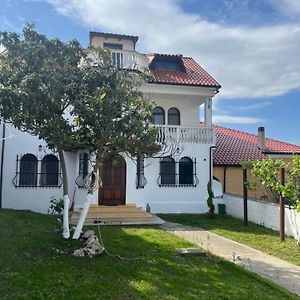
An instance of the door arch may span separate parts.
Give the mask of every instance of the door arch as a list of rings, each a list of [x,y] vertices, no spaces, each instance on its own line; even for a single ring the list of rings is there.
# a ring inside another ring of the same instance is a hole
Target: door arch
[[[105,205],[109,206],[118,205],[125,205],[126,187],[126,164],[125,160],[122,156],[118,155],[118,156],[111,157],[105,160],[104,164],[100,168],[100,174],[102,181],[102,187],[99,188],[99,194],[98,201],[99,205]]]

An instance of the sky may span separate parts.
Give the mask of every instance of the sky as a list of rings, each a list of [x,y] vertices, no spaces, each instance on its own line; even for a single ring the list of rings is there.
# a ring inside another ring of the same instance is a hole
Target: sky
[[[51,38],[57,37],[65,41],[76,38],[84,47],[88,45],[88,31],[99,31],[140,36],[136,49],[141,52],[180,54],[192,57],[223,85],[219,93],[213,100],[213,120],[215,124],[249,132],[256,133],[258,127],[264,126],[268,137],[300,145],[300,52],[300,0],[151,0],[145,1],[135,0],[1,0],[0,11],[0,30],[20,32],[26,22],[35,22],[37,30]]]

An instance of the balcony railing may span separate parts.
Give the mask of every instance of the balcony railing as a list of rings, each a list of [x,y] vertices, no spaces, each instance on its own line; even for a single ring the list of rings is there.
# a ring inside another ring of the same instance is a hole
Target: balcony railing
[[[148,68],[149,62],[147,57],[146,56],[135,51],[117,50],[113,49],[115,50],[111,50],[112,60],[113,64],[117,67],[120,68],[136,70],[143,71]]]
[[[191,127],[183,126],[161,125],[155,125],[158,131],[156,138],[156,142],[160,144],[164,144],[165,143],[169,144],[188,143],[192,143],[215,144],[215,133],[213,127]]]

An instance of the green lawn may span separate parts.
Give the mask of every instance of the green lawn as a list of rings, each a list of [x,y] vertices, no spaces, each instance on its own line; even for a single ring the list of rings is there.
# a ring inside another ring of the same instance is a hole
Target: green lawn
[[[136,228],[106,227],[101,228],[103,239],[108,250],[129,258],[140,257],[140,260],[122,260],[104,255],[92,258],[76,258],[66,253],[57,252],[55,248],[65,252],[79,245],[79,241],[63,240],[57,230],[58,221],[52,217],[29,212],[8,210],[0,210],[0,299],[154,299],[300,299],[283,289],[235,265],[208,254],[202,257],[180,257],[174,255],[175,249],[192,245],[158,228]]]
[[[200,227],[225,237],[252,247],[290,262],[297,265],[300,265],[300,246],[296,244],[296,240],[287,236],[285,242],[280,242],[279,233],[267,228],[251,223],[247,226],[243,226],[243,221],[226,215],[217,215],[213,218],[209,218],[207,215],[191,214],[166,214],[159,216],[167,221],[180,223],[188,225]]]

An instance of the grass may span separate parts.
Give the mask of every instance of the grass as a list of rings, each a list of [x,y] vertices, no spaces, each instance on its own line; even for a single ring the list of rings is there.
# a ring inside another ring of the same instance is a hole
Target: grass
[[[165,220],[172,222],[180,223],[188,225],[200,227],[232,240],[236,241],[277,257],[290,262],[296,265],[300,265],[300,246],[296,244],[296,240],[287,236],[284,242],[280,242],[279,233],[261,226],[251,223],[247,226],[243,226],[243,221],[226,215],[217,215],[213,218],[209,218],[207,215],[191,214],[164,214],[166,215],[159,215]]]
[[[300,299],[287,291],[233,264],[208,254],[201,257],[182,257],[174,255],[175,249],[179,247],[187,247],[191,244],[158,228],[137,228],[105,227],[101,228],[103,239],[107,249],[128,258],[142,258],[137,260],[122,260],[106,255],[90,258],[76,258],[67,253],[72,249],[80,246],[81,241],[63,240],[60,233],[57,229],[58,223],[55,218],[26,211],[0,210],[0,299],[176,299]]]

